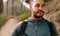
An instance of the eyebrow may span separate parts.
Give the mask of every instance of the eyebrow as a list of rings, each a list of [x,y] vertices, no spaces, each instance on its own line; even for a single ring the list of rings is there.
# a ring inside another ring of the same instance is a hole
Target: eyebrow
[[[42,4],[42,6],[45,6],[47,4]],[[41,5],[38,3],[36,3],[36,5]]]
[[[38,2],[37,4],[39,4]],[[43,5],[45,5],[44,3]]]
[[[45,5],[47,4],[42,4]]]

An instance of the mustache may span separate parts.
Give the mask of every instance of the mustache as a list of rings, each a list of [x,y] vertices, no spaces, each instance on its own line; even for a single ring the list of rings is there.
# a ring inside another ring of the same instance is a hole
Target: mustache
[[[40,10],[38,10],[37,13],[41,12],[44,13],[44,11]]]

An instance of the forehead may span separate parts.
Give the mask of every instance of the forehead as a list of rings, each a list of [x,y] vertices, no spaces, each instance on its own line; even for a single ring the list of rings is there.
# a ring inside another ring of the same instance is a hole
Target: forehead
[[[32,4],[37,4],[35,3],[44,4],[44,0],[33,0]]]

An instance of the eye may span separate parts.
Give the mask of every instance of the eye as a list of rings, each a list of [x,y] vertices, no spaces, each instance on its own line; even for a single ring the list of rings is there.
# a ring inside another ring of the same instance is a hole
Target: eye
[[[45,4],[43,4],[42,7],[45,7]]]
[[[35,7],[40,7],[40,4],[36,4]]]

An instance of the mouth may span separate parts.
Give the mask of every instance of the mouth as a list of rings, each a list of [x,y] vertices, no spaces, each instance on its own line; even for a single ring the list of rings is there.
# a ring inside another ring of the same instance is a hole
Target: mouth
[[[43,12],[38,12],[40,14]]]
[[[40,10],[38,11],[36,12],[40,14],[42,13],[44,14],[44,12],[42,10]]]
[[[44,12],[37,12],[37,14],[42,14]]]

